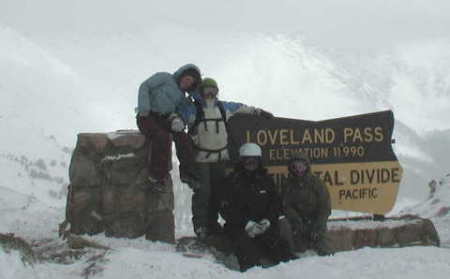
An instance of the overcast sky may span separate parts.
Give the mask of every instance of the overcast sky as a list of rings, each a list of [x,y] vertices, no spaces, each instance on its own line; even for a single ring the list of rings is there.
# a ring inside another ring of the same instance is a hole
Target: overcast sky
[[[177,24],[201,30],[258,32],[295,34],[304,37],[308,42],[327,48],[350,48],[367,49],[388,47],[395,43],[436,38],[450,38],[450,0],[340,0],[329,0],[315,1],[293,0],[264,1],[258,0],[229,0],[225,1],[205,0],[176,1],[172,0],[112,0],[0,0],[0,24],[8,25],[26,34],[45,34],[58,37],[62,34],[93,32],[139,32],[166,23]]]

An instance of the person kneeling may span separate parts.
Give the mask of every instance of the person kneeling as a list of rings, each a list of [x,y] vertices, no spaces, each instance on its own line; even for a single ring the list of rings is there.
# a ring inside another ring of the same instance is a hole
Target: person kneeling
[[[239,151],[239,162],[234,172],[227,177],[228,186],[231,192],[231,196],[228,209],[229,214],[225,214],[225,224],[224,229],[235,245],[235,253],[238,259],[241,271],[244,271],[254,266],[261,266],[265,267],[273,265],[296,258],[290,251],[288,245],[280,236],[279,221],[285,218],[282,207],[281,200],[276,192],[272,177],[268,175],[267,170],[262,167],[261,160],[262,152],[260,147],[254,143],[247,143],[242,145]]]
[[[289,174],[287,179],[282,186],[282,192],[283,206],[289,223],[286,222],[281,225],[281,233],[284,239],[286,239],[290,246],[292,251],[299,252],[304,252],[308,249],[313,249],[319,256],[332,255],[333,253],[326,240],[327,220],[331,212],[330,196],[326,187],[321,180],[312,173],[309,159],[303,154],[299,153],[294,155],[291,159],[288,166]]]

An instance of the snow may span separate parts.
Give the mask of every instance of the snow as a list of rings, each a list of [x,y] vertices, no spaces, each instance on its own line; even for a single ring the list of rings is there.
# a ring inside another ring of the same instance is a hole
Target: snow
[[[19,252],[15,251],[11,251],[8,255],[7,253],[0,249],[0,278],[5,279],[15,278],[19,279],[34,278],[39,278],[34,274],[34,270],[29,266],[24,266],[20,256]]]
[[[195,259],[182,256],[182,254],[169,251],[151,251],[142,248],[124,247],[119,250],[108,252],[106,262],[101,264],[102,272],[99,278],[184,278],[221,278],[298,278],[299,274],[306,278],[403,278],[407,279],[424,278],[447,278],[450,267],[448,259],[450,255],[450,249],[427,247],[387,248],[380,249],[366,248],[350,252],[341,252],[332,257],[308,257],[286,263],[267,269],[256,267],[244,273],[229,270],[209,259]],[[24,267],[16,253],[6,254],[0,251],[0,267],[9,267],[0,273],[2,279],[23,278],[80,278],[82,264],[78,263],[64,267],[53,264],[38,264],[33,267]]]
[[[399,227],[406,224],[411,224],[411,221],[403,220],[396,220],[376,221],[368,220],[363,222],[359,221],[341,221],[329,222],[328,225],[328,229],[338,229],[342,227],[344,227],[352,229],[367,229],[388,228],[392,228]]]
[[[134,134],[138,133],[138,130],[128,129],[130,130],[118,130],[114,132],[107,133],[107,136],[110,140],[114,140],[128,134]]]
[[[238,5],[236,1],[217,3],[203,2],[218,8],[193,16],[185,16],[185,10],[197,8],[192,2],[181,4],[182,9],[175,11],[173,1],[146,4],[142,1],[131,6],[127,1],[77,1],[76,5],[54,0],[32,1],[17,0],[0,3],[0,142],[0,233],[12,232],[30,241],[57,238],[57,225],[64,220],[70,158],[78,133],[115,131],[121,129],[135,129],[134,110],[138,84],[156,71],[173,71],[182,64],[194,62],[208,75],[219,81],[222,99],[243,102],[266,109],[279,116],[311,120],[320,120],[388,109],[393,109],[395,118],[394,149],[404,169],[404,176],[395,208],[389,215],[415,214],[432,219],[440,235],[442,247],[413,247],[397,249],[362,249],[324,258],[313,256],[267,269],[255,268],[244,274],[228,270],[210,258],[192,260],[177,253],[172,245],[149,242],[142,238],[134,240],[109,239],[102,235],[91,237],[96,241],[113,248],[100,265],[104,270],[93,278],[295,278],[299,276],[321,278],[447,278],[449,272],[450,216],[438,214],[450,205],[449,165],[450,105],[450,37],[448,33],[448,16],[441,0],[431,4],[426,1],[398,1],[387,8],[383,0],[360,4],[352,0],[336,3],[316,4],[285,0],[275,4],[264,4],[254,0]],[[24,267],[17,253],[0,251],[0,278],[83,278],[82,270],[91,264],[85,257],[69,265],[42,263]],[[174,159],[176,237],[193,234],[190,217],[191,190],[179,181],[177,163]],[[438,187],[433,197],[429,197],[428,181],[437,179]],[[377,227],[381,222],[370,221],[365,223],[349,223],[345,225]],[[113,140],[133,130],[123,130],[107,134]],[[286,15],[274,18],[271,12],[277,8]],[[378,45],[378,49],[358,50],[363,45]],[[334,217],[358,214],[334,211]],[[129,153],[104,159],[117,159]],[[396,226],[400,221],[391,221],[389,225]],[[339,46],[352,47],[342,51]],[[256,4],[260,12],[254,13]]]
[[[119,154],[112,156],[106,156],[101,160],[104,161],[113,161],[120,160],[126,158],[131,158],[135,157],[135,154],[133,153],[128,153],[126,154]]]

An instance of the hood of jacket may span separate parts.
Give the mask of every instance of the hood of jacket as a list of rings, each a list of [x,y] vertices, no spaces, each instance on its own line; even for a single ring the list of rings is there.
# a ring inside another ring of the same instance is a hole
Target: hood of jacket
[[[291,155],[291,157],[288,163],[289,176],[290,175],[291,177],[290,169],[290,165],[295,161],[302,161],[306,163],[307,168],[306,175],[310,174],[311,172],[311,162],[307,155],[301,152],[299,152]]]
[[[193,70],[197,72],[198,74],[199,80],[197,80],[192,89],[187,91],[190,92],[197,88],[201,81],[201,72],[199,68],[196,65],[192,64],[187,64],[182,66],[174,72],[173,76],[177,84],[179,84],[179,82],[184,73],[189,70]]]
[[[235,164],[234,168],[234,172],[241,175],[248,176],[264,176],[268,174],[268,172],[267,168],[264,167],[261,160],[260,161],[258,166],[257,169],[251,172],[247,171],[244,166],[241,160],[240,160]]]

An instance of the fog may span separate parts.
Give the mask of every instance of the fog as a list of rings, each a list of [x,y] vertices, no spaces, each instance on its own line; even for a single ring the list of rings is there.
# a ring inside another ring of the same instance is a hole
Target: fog
[[[93,32],[101,33],[128,32],[134,33],[168,23],[174,23],[190,28],[219,32],[255,32],[293,34],[302,36],[312,44],[327,48],[352,49],[364,50],[386,48],[400,42],[421,40],[439,37],[450,37],[450,18],[448,14],[450,3],[444,0],[427,1],[423,0],[376,0],[370,1],[348,0],[339,1],[329,0],[316,1],[294,0],[267,1],[249,0],[209,1],[205,0],[173,1],[117,0],[113,1],[101,0],[88,1],[48,0],[35,1],[31,0],[2,0],[0,4],[0,21],[30,35],[37,33],[55,36],[63,34]]]

